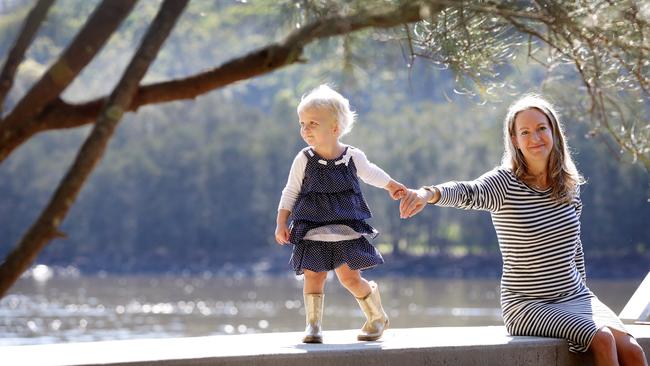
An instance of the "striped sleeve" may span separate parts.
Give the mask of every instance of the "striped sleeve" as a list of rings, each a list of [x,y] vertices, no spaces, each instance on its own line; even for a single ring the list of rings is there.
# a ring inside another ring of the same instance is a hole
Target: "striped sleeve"
[[[576,267],[582,279],[583,283],[586,283],[586,270],[582,245],[579,235],[577,241],[576,245],[575,256]]]
[[[497,212],[503,203],[511,181],[507,172],[503,169],[498,168],[484,174],[475,180],[471,181],[452,181],[436,186],[442,195],[436,204],[440,206],[472,210],[483,210],[493,212]]]
[[[576,267],[579,272],[584,283],[586,283],[586,269],[585,265],[583,249],[580,237],[580,233],[578,233],[575,252],[575,257]],[[579,185],[576,189],[576,195],[574,199],[574,205],[577,218],[580,219],[582,210],[582,203],[580,197],[580,188]]]

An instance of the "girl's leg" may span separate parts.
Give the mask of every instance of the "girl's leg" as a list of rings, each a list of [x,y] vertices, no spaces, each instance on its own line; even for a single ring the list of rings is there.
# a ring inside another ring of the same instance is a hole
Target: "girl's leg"
[[[375,282],[369,282],[362,278],[359,270],[352,270],[346,263],[335,270],[335,271],[341,283],[348,291],[354,295],[361,308],[365,315],[367,320],[362,328],[360,333],[356,339],[366,341],[373,341],[379,339],[382,335],[384,330],[388,327],[389,319],[382,306],[378,288]]]
[[[327,276],[327,272],[315,272],[307,269],[303,269],[304,273],[304,278],[303,293],[308,294],[320,294],[324,293],[324,289],[325,283]]]
[[[316,272],[304,269],[304,286],[303,291],[306,319],[306,323],[305,334],[303,338],[303,343],[322,343],[322,320],[324,300],[324,288],[327,272]]]
[[[363,298],[367,296],[371,293],[371,289],[370,285],[368,281],[361,277],[360,270],[353,270],[345,263],[334,270],[341,284],[352,294],[357,298]]]
[[[619,330],[610,328],[610,330],[614,337],[618,359],[622,366],[648,366],[647,360],[642,347],[637,343],[636,339],[632,337],[628,334]]]

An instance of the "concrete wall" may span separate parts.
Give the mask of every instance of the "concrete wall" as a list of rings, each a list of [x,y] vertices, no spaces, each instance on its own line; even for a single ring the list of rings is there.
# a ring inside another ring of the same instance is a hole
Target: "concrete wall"
[[[297,332],[165,339],[146,339],[136,340],[0,347],[0,363],[4,366],[70,366],[93,365],[165,366],[250,365],[268,366],[387,365],[409,366],[414,365],[523,365],[551,365],[566,366],[591,365],[590,355],[570,355],[565,340],[536,337],[509,337],[503,327],[441,327],[429,328],[389,329],[381,340],[376,342],[356,342],[356,330],[324,331],[324,344],[304,344],[300,342],[302,334]],[[646,355],[650,355],[650,325],[633,325],[628,328],[644,348]]]

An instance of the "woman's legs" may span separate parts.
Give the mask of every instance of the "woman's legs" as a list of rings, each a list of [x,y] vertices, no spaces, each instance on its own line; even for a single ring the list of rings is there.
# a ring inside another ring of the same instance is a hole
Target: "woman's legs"
[[[596,366],[605,365],[640,366],[648,366],[643,350],[638,344],[634,338],[629,335],[614,328],[604,327],[597,332],[592,341],[590,348],[594,357],[594,362]]]
[[[615,339],[617,354],[620,365],[625,366],[648,366],[646,357],[642,348],[633,337],[626,333],[615,329],[610,329]]]
[[[616,347],[616,341],[609,327],[602,327],[596,333],[591,343],[590,348],[594,358],[594,366],[619,366]]]

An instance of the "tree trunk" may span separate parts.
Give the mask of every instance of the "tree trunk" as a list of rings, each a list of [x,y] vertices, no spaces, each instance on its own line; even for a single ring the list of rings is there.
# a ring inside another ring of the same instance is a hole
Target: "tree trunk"
[[[34,37],[38,30],[54,0],[39,0],[29,14],[18,37],[7,58],[0,77],[0,116],[2,116],[3,107],[6,96],[13,85],[16,71],[20,63],[24,59],[24,55],[27,49],[32,42]]]
[[[51,102],[55,101],[99,51],[125,18],[131,11],[137,0],[122,0],[118,1],[104,0],[98,7],[84,25],[77,36],[61,56],[19,102],[0,124],[0,163],[4,160],[12,150],[18,146],[12,141],[20,141],[22,136],[28,136],[35,128],[35,119]]]
[[[92,131],[80,150],[72,166],[60,184],[48,205],[25,235],[18,246],[0,266],[0,297],[2,297],[28,267],[47,243],[60,234],[59,227],[77,196],[84,183],[103,155],[107,145],[123,115],[123,111],[130,105],[140,82],[189,0],[166,0],[144,37],[141,45],[131,61],[124,74],[103,108]]]

